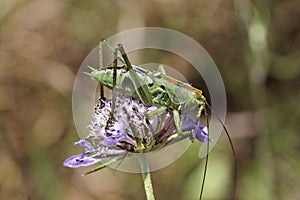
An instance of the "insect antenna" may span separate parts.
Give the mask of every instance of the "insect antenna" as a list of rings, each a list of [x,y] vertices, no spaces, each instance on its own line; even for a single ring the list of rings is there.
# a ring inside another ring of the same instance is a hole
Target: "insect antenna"
[[[230,144],[233,156],[234,164],[234,173],[233,188],[233,192],[232,196],[235,198],[236,197],[236,193],[237,177],[237,160],[235,151],[233,143],[229,133],[226,127],[217,114],[216,116],[218,120],[222,126],[222,127],[225,132]],[[206,101],[206,106],[210,109],[212,113],[216,113],[214,111],[208,103]]]
[[[202,182],[201,187],[199,199],[200,200],[202,199],[202,197],[204,189],[205,180],[207,172],[208,163],[209,153],[209,141],[207,141],[207,153],[205,159],[205,164],[204,169]],[[206,109],[204,109],[205,115],[207,126],[207,136],[209,139],[209,124],[208,115],[206,111]]]

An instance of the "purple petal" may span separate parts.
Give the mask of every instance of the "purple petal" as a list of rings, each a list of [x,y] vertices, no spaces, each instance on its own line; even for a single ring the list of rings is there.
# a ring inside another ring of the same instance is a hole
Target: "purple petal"
[[[208,132],[207,127],[206,127],[201,124],[199,122],[196,130],[194,134],[195,138],[202,142],[203,143],[211,142],[213,140],[210,140],[208,136]]]
[[[86,156],[92,153],[83,153],[81,154],[75,155],[71,157],[64,161],[64,166],[72,168],[76,168],[84,166],[88,166],[96,163],[100,161],[99,160],[91,157]]]
[[[124,135],[121,135],[117,136],[110,136],[105,138],[102,142],[103,145],[107,147],[111,147],[116,146],[116,145],[119,141],[125,137]]]
[[[93,151],[94,149],[92,145],[88,142],[85,140],[81,140],[79,141],[78,141],[74,143],[75,145],[83,147],[86,151]]]
[[[131,144],[132,146],[136,146],[136,141],[129,137],[130,136],[125,135],[125,137],[119,140],[119,142],[123,141],[121,142],[126,142],[127,144]]]

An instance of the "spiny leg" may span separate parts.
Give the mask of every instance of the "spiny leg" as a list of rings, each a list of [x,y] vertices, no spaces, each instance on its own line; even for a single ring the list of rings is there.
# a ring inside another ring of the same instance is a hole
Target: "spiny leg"
[[[128,70],[134,69],[133,68],[129,60],[124,48],[122,44],[118,44],[117,47],[118,45],[118,50],[120,51],[122,58],[123,58],[127,68],[128,68]]]
[[[114,113],[116,105],[115,103],[116,101],[116,93],[115,89],[114,89],[116,85],[117,71],[117,49],[112,53],[114,53],[113,68],[113,81],[112,98],[112,103],[111,107],[110,116],[107,122],[107,126],[111,125],[112,122],[114,118]]]
[[[143,84],[146,81],[141,80],[134,70],[130,62],[122,44],[118,44],[118,49],[121,54],[121,57],[117,52],[117,57],[122,63],[126,65],[127,69],[128,69],[134,85],[137,93],[141,101],[147,106],[152,106],[153,104],[151,94],[148,89],[147,85]],[[103,39],[103,44],[107,47],[113,52],[115,51],[113,47],[104,40]]]
[[[196,119],[200,119],[201,115],[203,110],[205,110],[206,113],[205,106],[205,102],[201,100],[197,100],[197,104],[199,105],[199,109],[196,117],[198,118]]]
[[[110,117],[113,118],[113,114],[115,109],[116,93],[115,89],[117,77],[117,47],[114,52],[113,68],[113,83],[112,98],[112,103]]]
[[[99,43],[98,49],[99,59],[99,69],[100,71],[103,67],[103,51],[102,44],[103,46],[103,42],[102,39]],[[103,85],[99,83],[100,90],[99,88],[100,96],[100,104],[102,108],[105,105],[103,101],[104,99],[105,101],[104,87]]]
[[[130,74],[130,76],[133,82],[137,94],[144,105],[148,106],[152,106],[153,104],[151,94],[148,88],[148,87],[137,74],[134,70],[130,62],[122,44],[118,44],[118,47],[121,54],[125,62],[127,68]]]
[[[146,115],[146,118],[149,119],[155,116],[162,114],[166,111],[167,107],[163,106],[157,109],[152,111]]]
[[[181,121],[179,111],[176,109],[173,110],[173,115],[175,126],[176,126],[177,134],[181,135],[183,134],[182,132],[181,125]]]

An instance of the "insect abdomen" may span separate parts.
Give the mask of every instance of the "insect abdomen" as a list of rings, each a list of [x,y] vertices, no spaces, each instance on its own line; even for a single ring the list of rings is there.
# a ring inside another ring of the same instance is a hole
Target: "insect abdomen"
[[[91,75],[92,79],[93,78],[97,81],[102,85],[111,89],[113,88],[113,69],[107,68],[105,69],[97,70],[93,70],[90,75]],[[123,70],[119,69],[117,71],[116,88],[118,89],[122,89],[122,84],[125,78],[128,73],[126,71],[124,74]]]

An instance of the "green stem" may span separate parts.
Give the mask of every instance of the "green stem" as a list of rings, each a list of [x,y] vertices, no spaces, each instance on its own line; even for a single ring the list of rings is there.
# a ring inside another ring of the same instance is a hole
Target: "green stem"
[[[142,174],[143,178],[144,186],[145,191],[147,200],[155,200],[151,179],[151,175],[149,169],[148,162],[147,164],[146,154],[142,153],[141,153],[139,157],[139,160]]]

